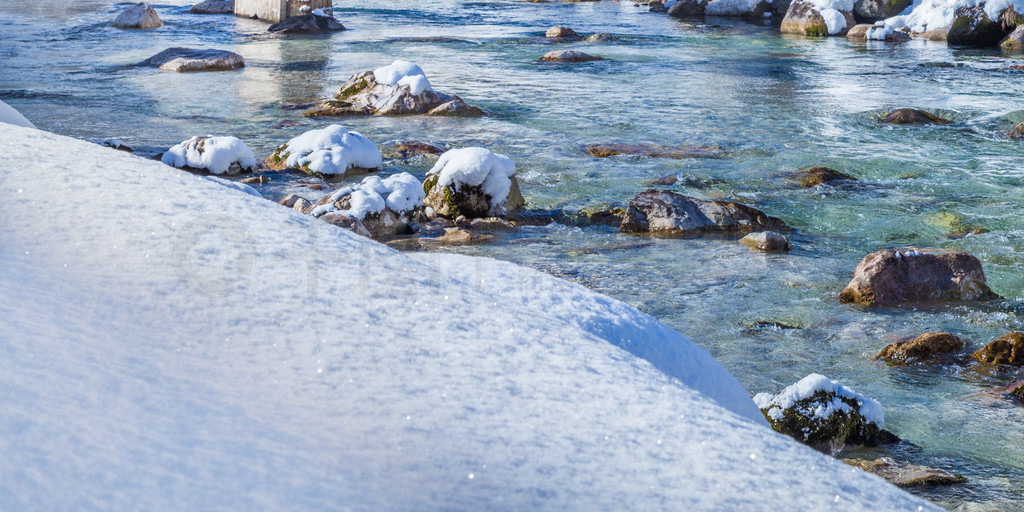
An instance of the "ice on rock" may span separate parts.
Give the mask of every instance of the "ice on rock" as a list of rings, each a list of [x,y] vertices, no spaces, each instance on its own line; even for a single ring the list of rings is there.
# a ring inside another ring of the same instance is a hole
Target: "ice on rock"
[[[283,147],[278,150],[279,155],[287,155],[286,164],[291,167],[307,167],[310,171],[330,175],[345,174],[348,169],[353,168],[373,169],[380,167],[383,161],[380,151],[372,141],[355,131],[349,131],[341,125],[334,124],[324,128],[308,131],[292,139]]]
[[[254,153],[245,143],[233,136],[214,136],[210,135],[205,137],[193,137],[170,148],[161,156],[161,161],[165,164],[180,168],[191,168],[209,171],[214,174],[223,174],[236,170],[250,170],[256,168],[258,164]]]
[[[418,65],[408,61],[396,60],[390,65],[375,69],[373,73],[377,82],[387,85],[405,85],[410,87],[411,94],[418,95],[427,90],[432,90],[431,85],[424,72]]]
[[[508,157],[480,147],[471,147],[450,150],[442,154],[427,175],[440,175],[437,184],[441,186],[449,186],[460,191],[462,186],[480,186],[483,192],[491,197],[492,204],[503,204],[508,197],[511,186],[511,178],[516,172],[515,163]]]

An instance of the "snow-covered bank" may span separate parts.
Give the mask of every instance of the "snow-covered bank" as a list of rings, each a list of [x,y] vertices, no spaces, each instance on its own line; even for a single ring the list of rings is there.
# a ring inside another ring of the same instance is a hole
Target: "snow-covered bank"
[[[917,510],[931,506],[875,478],[769,431],[746,392],[707,353],[650,317],[579,286],[504,262],[439,254],[406,255],[292,210],[146,159],[31,129],[0,125],[0,148],[7,157],[0,166],[0,319],[0,435],[5,464],[0,465],[0,510],[227,509],[545,509],[804,510]]]

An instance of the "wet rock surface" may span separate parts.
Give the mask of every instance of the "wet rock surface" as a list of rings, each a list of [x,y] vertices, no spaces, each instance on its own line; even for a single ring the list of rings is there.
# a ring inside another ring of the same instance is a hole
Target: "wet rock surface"
[[[663,190],[648,190],[637,195],[628,205],[620,229],[624,233],[647,233],[657,236],[686,236],[712,232],[747,232],[769,230],[788,229],[782,220],[767,215],[759,210],[738,203],[722,201],[706,201]]]
[[[873,460],[843,458],[842,462],[876,475],[899,487],[913,487],[956,484],[966,482],[966,478],[958,474],[951,473],[944,470],[927,467],[903,461],[897,461],[889,457],[883,457]]]
[[[884,305],[894,305],[917,302],[940,301],[975,301],[990,300],[998,297],[988,288],[980,260],[967,253],[937,249],[925,249],[907,248],[898,250],[886,249],[867,255],[856,267],[853,280],[840,292],[840,301]]]
[[[892,364],[905,364],[921,360],[926,360],[948,355],[955,353],[963,349],[965,343],[957,337],[947,332],[928,332],[914,338],[896,342],[885,347],[873,359],[880,359]]]

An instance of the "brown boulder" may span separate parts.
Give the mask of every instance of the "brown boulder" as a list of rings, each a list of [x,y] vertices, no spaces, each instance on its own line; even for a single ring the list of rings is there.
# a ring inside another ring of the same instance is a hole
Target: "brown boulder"
[[[587,62],[601,60],[605,60],[601,57],[591,55],[583,52],[572,50],[556,50],[547,53],[539,59],[540,61],[551,62],[570,62],[574,63],[579,62]]]
[[[787,228],[782,220],[769,216],[758,210],[738,203],[722,201],[705,201],[668,191],[651,189],[640,193],[630,201],[620,226],[620,231],[631,233],[649,233],[656,236],[685,236],[713,232],[746,232],[781,229]]]
[[[876,475],[899,487],[908,487],[942,485],[949,485],[966,482],[966,478],[958,474],[954,474],[940,469],[930,468],[903,461],[897,461],[888,457],[882,457],[874,460],[856,459],[845,458],[840,460],[849,465]]]
[[[882,123],[899,125],[906,124],[949,124],[951,121],[922,110],[909,108],[899,108],[886,115],[881,121]]]
[[[418,141],[397,142],[391,149],[394,155],[398,158],[404,159],[422,155],[435,154],[433,155],[444,153],[443,149],[434,145]]]
[[[885,347],[873,359],[883,359],[890,363],[907,363],[916,360],[926,359],[962,350],[964,343],[957,337],[947,332],[927,332],[915,338],[896,342]]]
[[[1019,366],[1024,366],[1024,333],[1017,331],[1011,331],[990,343],[972,354],[973,358],[981,362]]]
[[[740,239],[740,242],[752,249],[767,252],[785,252],[790,250],[790,240],[785,236],[773,231],[763,231],[761,232],[751,233]]]
[[[807,188],[836,181],[856,181],[854,177],[839,171],[823,166],[814,166],[798,171],[792,174],[792,179],[802,187]]]
[[[694,158],[714,158],[721,157],[725,151],[719,146],[680,146],[674,147],[652,144],[607,143],[609,144],[594,144],[586,146],[586,150],[590,155],[600,158],[604,158],[619,155],[637,155],[655,158],[673,158],[677,159]]]
[[[562,41],[572,41],[580,39],[580,37],[572,28],[561,26],[556,26],[548,29],[545,34],[545,37],[549,39],[556,39]]]
[[[937,249],[924,249],[909,248],[900,250],[885,249],[865,256],[856,268],[854,277],[839,295],[840,301],[886,305],[895,305],[912,302],[951,300],[963,300],[970,301],[994,299],[998,297],[988,288],[980,261],[972,255],[962,252]]]

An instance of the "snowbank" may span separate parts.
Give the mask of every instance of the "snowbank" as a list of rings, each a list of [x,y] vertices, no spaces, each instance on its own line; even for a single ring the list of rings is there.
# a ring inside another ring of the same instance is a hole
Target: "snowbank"
[[[492,204],[503,204],[508,197],[511,186],[511,177],[515,175],[516,169],[514,162],[507,156],[494,153],[484,148],[470,147],[450,150],[442,154],[427,175],[439,174],[438,186],[451,186],[456,190],[460,190],[462,186],[481,186],[484,193],[491,197]]]
[[[187,167],[209,171],[214,174],[221,174],[228,173],[234,167],[239,171],[256,168],[258,163],[253,151],[238,138],[230,136],[210,136],[203,137],[193,137],[170,148],[161,156],[161,161],[165,164],[180,168]]]
[[[34,124],[26,118],[18,111],[1,100],[0,101],[0,122],[28,128],[35,128]]]
[[[341,212],[347,216],[362,220],[369,214],[374,214],[383,211],[386,207],[397,213],[406,213],[422,205],[425,194],[422,184],[409,173],[402,172],[382,179],[378,176],[367,177],[359,184],[341,188],[331,193],[329,202],[314,209],[310,214],[319,217],[331,212]],[[333,203],[345,196],[350,196],[350,207],[345,210],[341,210]]]
[[[644,510],[761,510],[771,507],[802,510],[938,510],[884,482],[770,431],[751,400],[731,376],[702,349],[645,314],[579,286],[511,264],[444,254],[403,254],[298,212],[128,154],[31,129],[0,125],[0,193],[6,198],[0,205],[0,339],[4,340],[0,368],[0,432],[5,460],[0,466],[0,508],[7,510],[283,510],[348,508],[354,510],[590,510],[620,507]],[[111,198],[131,198],[132,209],[122,208]]]
[[[880,428],[884,427],[884,414],[880,403],[820,374],[810,374],[796,383],[789,386],[776,395],[765,393],[759,393],[753,399],[760,409],[768,409],[770,414],[775,414],[774,419],[781,419],[782,410],[792,408],[798,401],[810,398],[817,392],[821,391],[841,397],[853,399],[859,404],[858,412],[867,422],[872,423]],[[846,403],[834,399],[832,402],[814,410],[809,416],[813,418],[827,419],[833,412],[840,411],[849,412],[850,408]]]
[[[406,85],[410,87],[411,94],[418,95],[427,90],[432,90],[431,85],[422,69],[417,65],[411,62],[400,60],[396,60],[390,65],[375,69],[373,73],[377,82],[387,85]]]
[[[755,7],[759,4],[761,0],[712,0],[705,6],[705,14],[711,16],[742,16],[753,11]]]
[[[278,150],[278,154],[283,155],[287,154],[286,162],[289,167],[307,167],[311,171],[329,175],[342,174],[352,167],[370,169],[381,167],[383,161],[381,153],[374,143],[358,132],[350,131],[340,125],[333,124],[322,129],[308,131],[292,139],[282,148]]]
[[[999,15],[1006,9],[1012,7],[1018,13],[1024,13],[1024,0],[996,0],[987,2],[983,0],[916,0],[899,15],[886,19],[885,24],[897,29],[907,27],[912,31],[919,32],[946,27],[952,24],[955,19],[955,11],[962,7],[971,7],[983,5],[985,13],[993,20],[998,20]]]

